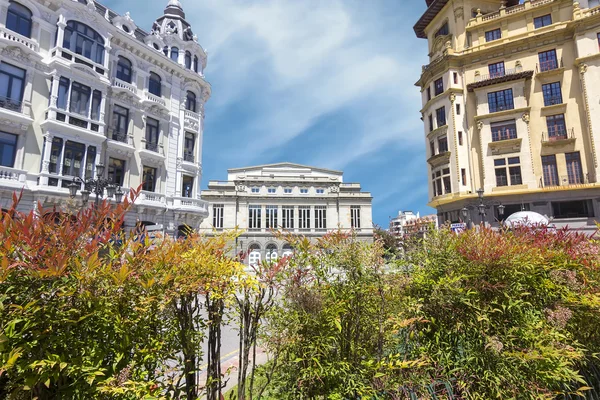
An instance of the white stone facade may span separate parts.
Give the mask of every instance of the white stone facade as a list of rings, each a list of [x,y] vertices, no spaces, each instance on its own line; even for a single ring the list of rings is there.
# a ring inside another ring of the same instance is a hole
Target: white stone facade
[[[105,164],[104,177],[127,190],[143,185],[144,189],[126,220],[126,225],[132,227],[139,223],[155,225],[155,229],[174,234],[184,225],[196,229],[208,214],[207,203],[200,199],[201,161],[205,102],[209,99],[212,90],[202,75],[208,58],[185,19],[185,14],[178,0],[171,0],[149,33],[138,27],[128,12],[123,17],[92,0],[0,0],[0,161],[0,207],[10,207],[13,190],[24,190],[20,209],[24,211],[37,207],[38,202],[44,207],[64,207],[69,197],[68,185],[77,177],[83,179],[96,177],[96,165]],[[80,195],[75,199],[81,205]]]
[[[362,191],[359,183],[343,183],[343,172],[287,163],[276,164],[232,169],[228,170],[228,181],[210,181],[208,190],[202,191],[202,198],[209,202],[209,216],[201,225],[201,232],[210,235],[216,232],[238,228],[244,232],[237,241],[237,250],[249,253],[248,261],[254,263],[263,260],[269,260],[286,255],[291,249],[288,244],[273,237],[272,229],[278,229],[312,238],[318,238],[329,232],[339,229],[349,232],[354,231],[358,240],[371,241],[373,237],[372,206],[372,195]]]

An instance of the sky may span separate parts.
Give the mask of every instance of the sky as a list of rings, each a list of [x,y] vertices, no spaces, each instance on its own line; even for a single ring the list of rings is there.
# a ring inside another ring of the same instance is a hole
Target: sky
[[[229,168],[284,162],[290,162],[344,171],[344,182],[358,182],[373,195],[373,220],[385,228],[400,209],[428,214],[435,211],[427,206],[428,184],[423,127],[420,117],[421,99],[419,89],[413,84],[418,80],[422,65],[427,63],[427,43],[422,39],[417,39],[412,28],[426,7],[424,0],[181,0],[187,19],[208,55],[205,77],[212,86],[212,95],[205,109],[202,188],[206,188],[209,180],[226,180]],[[162,13],[169,0],[103,0],[104,4],[121,14],[129,11],[136,24],[147,31]]]

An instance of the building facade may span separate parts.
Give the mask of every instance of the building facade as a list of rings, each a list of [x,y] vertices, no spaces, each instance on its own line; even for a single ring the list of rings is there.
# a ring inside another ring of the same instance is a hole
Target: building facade
[[[237,250],[247,252],[249,264],[254,264],[264,260],[270,261],[289,254],[292,250],[289,244],[275,238],[272,232],[279,229],[311,238],[321,237],[328,232],[339,229],[355,233],[358,240],[371,241],[373,237],[372,208],[372,195],[362,191],[359,183],[343,183],[343,172],[287,163],[228,169],[228,181],[209,181],[208,190],[202,191],[202,198],[209,202],[209,216],[201,225],[201,232],[210,235],[216,232],[238,228],[244,232],[237,241]]]
[[[400,238],[403,238],[407,236],[425,236],[426,233],[430,231],[438,228],[438,221],[436,215],[428,215],[421,217],[419,213],[416,214],[411,211],[399,211],[397,217],[391,219],[390,221],[389,232]]]
[[[136,25],[130,14],[120,15],[93,0],[0,0],[0,207],[10,207],[13,190],[24,190],[20,209],[26,211],[37,207],[38,202],[44,207],[63,207],[69,197],[68,185],[76,178],[87,179],[95,177],[98,164],[105,165],[104,177],[125,189],[142,187],[142,192],[125,221],[131,227],[141,223],[173,234],[182,226],[197,228],[208,213],[207,204],[200,199],[201,162],[204,116],[204,106],[212,90],[204,78],[207,56],[194,35],[178,0],[170,0],[164,12],[154,23],[151,31],[145,31]],[[81,203],[80,194],[74,201]]]
[[[477,222],[476,191],[482,188],[490,208],[485,219],[492,224],[501,219],[497,207],[500,203],[506,207],[505,216],[521,210],[530,210],[549,216],[555,225],[593,231],[600,216],[600,194],[598,154],[600,147],[600,10],[599,0],[426,0],[427,9],[414,28],[418,38],[427,39],[430,63],[423,67],[417,86],[421,87],[429,177],[429,205],[437,209],[439,222],[460,222],[463,207],[469,208],[472,220]]]

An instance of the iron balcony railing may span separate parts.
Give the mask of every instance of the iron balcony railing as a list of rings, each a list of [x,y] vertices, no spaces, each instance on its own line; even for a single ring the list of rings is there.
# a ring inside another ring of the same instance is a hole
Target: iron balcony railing
[[[111,136],[110,136],[112,140],[117,141],[123,143],[128,143],[128,136],[127,132],[124,132],[114,129],[112,130],[111,131]]]
[[[563,140],[574,139],[575,137],[574,132],[574,128],[568,129],[562,126],[558,126],[551,129],[547,132],[542,132],[542,142],[547,143],[559,141]]]
[[[589,174],[573,174],[561,175],[560,177],[556,174],[550,174],[540,179],[540,187],[553,187],[577,185],[585,184],[594,183]]]
[[[555,96],[544,96],[544,105],[547,106],[562,104],[563,103],[562,96],[557,95]]]
[[[512,69],[507,69],[500,71],[493,72],[488,74],[476,76],[475,78],[475,82],[482,82],[488,80],[517,74],[523,72],[522,68],[514,68]]]
[[[22,108],[22,101],[6,97],[0,96],[0,107],[3,108],[10,110],[10,111],[21,112]]]
[[[189,152],[185,152],[184,155],[184,161],[193,163],[195,158],[193,153]]]
[[[548,60],[541,62],[536,65],[536,71],[537,73],[555,70],[561,68],[563,68],[563,62],[562,57],[560,60],[554,59]]]
[[[159,151],[159,147],[158,143],[150,142],[146,142],[145,146],[146,150],[153,151],[153,152],[157,152]]]
[[[492,141],[495,142],[513,139],[517,139],[517,133],[516,128],[504,128],[502,129],[492,130]]]

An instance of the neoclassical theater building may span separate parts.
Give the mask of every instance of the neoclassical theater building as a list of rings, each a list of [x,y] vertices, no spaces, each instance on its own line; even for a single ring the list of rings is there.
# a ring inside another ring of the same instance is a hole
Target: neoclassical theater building
[[[199,43],[178,0],[170,0],[150,31],[139,28],[129,14],[120,15],[93,0],[0,0],[0,206],[5,209],[10,206],[13,191],[24,191],[19,208],[24,211],[36,208],[38,203],[45,207],[63,207],[70,197],[68,187],[76,177],[84,180],[95,177],[104,165],[103,177],[126,190],[142,185],[143,189],[126,221],[130,228],[138,223],[154,225],[154,229],[173,234],[183,227],[197,228],[208,213],[208,204],[200,199],[201,161],[205,104],[212,91],[203,74],[208,56]],[[82,206],[80,191],[74,201]]]

